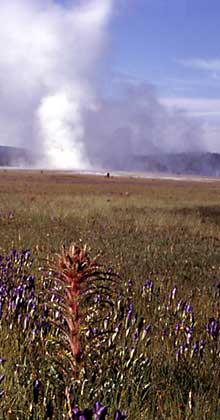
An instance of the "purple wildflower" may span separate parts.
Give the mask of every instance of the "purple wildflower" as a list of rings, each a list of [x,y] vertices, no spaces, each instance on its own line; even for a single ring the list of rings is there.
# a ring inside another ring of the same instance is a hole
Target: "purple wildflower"
[[[41,384],[39,380],[37,379],[36,379],[33,384],[33,389],[34,403],[37,404],[38,402],[39,396],[40,386]]]
[[[123,413],[119,412],[121,411],[117,409],[115,412],[114,416],[114,420],[123,420],[127,418],[127,415]]]
[[[130,278],[128,281],[128,287],[131,288],[132,288],[133,284],[133,282]]]
[[[175,331],[177,334],[180,330],[180,324],[178,323],[176,323],[175,327]]]
[[[198,343],[194,343],[192,347],[191,354],[191,358],[192,358],[194,354],[198,352],[199,348]]]
[[[188,303],[186,303],[184,307],[184,311],[187,313],[192,313],[193,309],[191,305]]]
[[[165,337],[166,335],[166,329],[164,328],[162,328],[162,332],[161,333],[162,337]]]
[[[215,318],[211,317],[213,318],[210,318],[206,326],[206,331],[213,337],[211,338],[217,339],[220,333],[220,328],[219,321],[215,320]]]
[[[150,323],[146,325],[145,328],[146,333],[149,333],[151,329],[151,324]]]
[[[105,418],[107,414],[107,406],[102,405],[100,402],[96,402],[93,407],[94,420],[105,420]]]
[[[87,408],[83,410],[79,413],[79,415],[78,419],[81,420],[92,420],[93,412],[93,410],[91,409]]]
[[[133,338],[134,340],[138,340],[139,335],[138,330],[136,327],[134,334],[133,332]]]
[[[150,280],[146,280],[144,283],[144,287],[151,290],[153,289],[153,282]]]

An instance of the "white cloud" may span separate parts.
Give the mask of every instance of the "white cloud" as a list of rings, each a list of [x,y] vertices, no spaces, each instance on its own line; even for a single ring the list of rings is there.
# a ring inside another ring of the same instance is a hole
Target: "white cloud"
[[[170,109],[175,110],[181,110],[192,116],[220,116],[220,99],[201,98],[183,97],[160,97],[160,102]]]
[[[212,59],[192,58],[193,59],[178,60],[174,60],[178,63],[186,67],[189,67],[194,69],[210,71],[210,72],[214,72],[218,73],[220,70],[220,58]]]

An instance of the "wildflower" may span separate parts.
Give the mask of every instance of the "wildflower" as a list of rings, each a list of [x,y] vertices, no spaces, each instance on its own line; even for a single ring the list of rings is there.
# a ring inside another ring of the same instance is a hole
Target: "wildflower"
[[[130,278],[128,281],[128,286],[130,289],[133,285],[133,282]]]
[[[139,332],[138,334],[138,329],[136,328],[134,333],[133,334],[133,338],[134,340],[138,340]]]
[[[192,306],[188,303],[186,303],[184,307],[184,311],[187,313],[191,313],[193,310]]]
[[[215,318],[211,317],[213,318],[210,318],[206,326],[206,331],[215,339],[217,338],[220,333],[220,327],[219,322],[215,320]]]
[[[123,420],[127,418],[127,415],[120,412],[121,411],[117,409],[114,415],[114,420]]]
[[[186,340],[187,344],[189,344],[192,338],[192,334],[193,332],[192,328],[189,328],[188,325],[185,329],[186,333]]]
[[[94,299],[94,303],[96,304],[99,303],[100,299],[100,295],[96,295]]]
[[[129,303],[128,308],[128,312],[133,312],[134,307],[133,303]]]
[[[36,379],[33,384],[33,389],[34,403],[37,404],[38,402],[40,388],[40,384],[41,385],[39,380],[37,379]]]
[[[146,333],[150,332],[151,328],[151,324],[147,324],[145,328]]]
[[[109,281],[113,279],[113,286],[117,277],[110,268],[107,273],[101,270],[95,259],[91,260],[87,254],[86,246],[85,248],[80,245],[71,245],[68,251],[64,249],[62,255],[58,256],[58,260],[56,266],[56,273],[58,270],[58,279],[60,286],[59,293],[62,295],[63,303],[67,310],[64,317],[66,321],[68,330],[67,335],[72,354],[77,362],[83,358],[83,352],[81,332],[80,328],[82,321],[86,321],[83,315],[84,309],[84,299],[88,300],[93,290],[94,283],[98,280],[104,280]],[[93,302],[95,305],[101,302],[102,298],[102,286],[100,286]],[[105,302],[111,305],[111,301],[107,301]]]
[[[177,304],[177,309],[176,307],[177,311],[180,311],[181,307],[182,307],[183,301],[181,298],[180,300]]]
[[[148,292],[152,293],[153,291],[154,285],[152,281],[150,280],[146,280],[144,283],[143,287],[145,290],[146,288]]]
[[[92,420],[93,410],[92,410],[88,408],[84,409],[85,410],[80,410],[76,407],[75,406],[72,410],[73,418],[73,420]]]
[[[105,420],[105,418],[107,414],[107,406],[102,405],[100,402],[96,402],[93,407],[94,420]]]
[[[181,324],[177,323],[176,322],[175,329],[176,335],[180,330],[180,325]]]
[[[194,343],[192,347],[191,353],[190,357],[192,358],[195,353],[197,353],[199,348],[198,343]]]
[[[167,329],[163,328],[162,329],[161,335],[163,339],[166,335],[166,330]]]

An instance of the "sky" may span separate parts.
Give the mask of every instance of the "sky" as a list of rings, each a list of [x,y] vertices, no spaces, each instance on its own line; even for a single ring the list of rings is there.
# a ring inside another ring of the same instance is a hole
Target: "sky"
[[[112,25],[114,52],[114,69],[126,77],[139,81],[145,81],[154,85],[162,103],[171,108],[176,107],[185,111],[199,120],[206,129],[206,142],[210,144],[210,149],[220,151],[220,48],[219,44],[220,32],[220,2],[216,0],[209,2],[205,0],[139,0],[129,3],[134,6],[127,7],[127,12],[121,13],[114,21]]]
[[[220,4],[218,0],[158,0],[9,0],[0,0],[0,116],[1,144],[25,147],[41,156],[39,165],[48,167],[81,169],[96,168],[129,168],[133,157],[151,154],[206,150],[212,152],[220,152],[220,53],[218,40],[220,33],[219,19],[220,15]]]

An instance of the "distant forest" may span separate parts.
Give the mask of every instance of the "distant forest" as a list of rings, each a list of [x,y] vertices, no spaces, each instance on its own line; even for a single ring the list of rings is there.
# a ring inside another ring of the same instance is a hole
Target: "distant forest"
[[[131,157],[130,160],[116,168],[114,169],[124,170],[153,172],[157,172],[175,174],[189,174],[220,177],[220,154],[216,153],[200,152],[194,152],[190,153],[177,153],[159,154],[144,156],[139,156]],[[22,167],[29,167],[33,166],[37,156],[32,155],[30,151],[21,148],[2,146],[0,146],[0,166],[9,167],[17,166]],[[39,155],[38,160],[39,162]]]
[[[0,146],[0,166],[12,167],[15,166],[29,166],[33,163],[30,152],[29,152],[25,149],[13,147],[4,146]]]
[[[157,172],[177,174],[189,174],[220,177],[220,154],[216,153],[202,152],[192,152],[190,153],[173,153],[144,156],[136,157],[134,161],[134,165],[139,167],[139,169],[151,172]]]

